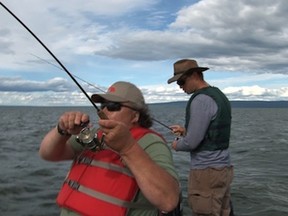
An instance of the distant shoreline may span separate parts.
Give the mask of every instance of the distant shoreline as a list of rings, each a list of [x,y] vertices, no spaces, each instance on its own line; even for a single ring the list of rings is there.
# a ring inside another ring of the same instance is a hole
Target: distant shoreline
[[[232,108],[288,108],[288,101],[230,101],[231,103]],[[171,102],[155,103],[151,103],[147,104],[150,106],[161,106],[166,105],[172,107],[185,107],[187,102],[188,101],[177,101],[175,102]],[[81,106],[74,106],[66,105],[68,106],[60,105],[46,105],[42,106],[30,105],[0,105],[0,107],[52,107],[90,107],[89,105]]]
[[[288,101],[230,101],[232,109],[233,108],[288,108]],[[157,103],[149,104],[152,105],[165,105],[163,104],[178,106],[182,106],[186,104],[188,102],[186,101],[176,101],[178,102],[173,102]]]
[[[235,108],[288,108],[288,101],[245,101],[231,101],[231,106]]]

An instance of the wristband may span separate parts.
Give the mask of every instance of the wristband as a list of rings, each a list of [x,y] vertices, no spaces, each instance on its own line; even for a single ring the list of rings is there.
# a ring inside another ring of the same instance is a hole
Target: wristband
[[[71,134],[64,130],[60,128],[59,123],[57,125],[57,129],[58,133],[62,136],[70,136]]]

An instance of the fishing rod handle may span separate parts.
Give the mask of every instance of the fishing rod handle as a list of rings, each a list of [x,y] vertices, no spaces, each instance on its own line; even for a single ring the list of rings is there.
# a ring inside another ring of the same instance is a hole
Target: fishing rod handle
[[[100,119],[108,119],[107,115],[102,111],[104,110],[99,110],[97,113]]]

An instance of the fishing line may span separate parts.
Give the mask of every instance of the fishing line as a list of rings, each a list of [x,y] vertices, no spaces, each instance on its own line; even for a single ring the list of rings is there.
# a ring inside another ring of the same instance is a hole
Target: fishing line
[[[42,45],[45,49],[55,60],[61,67],[69,76],[80,89],[91,103],[97,111],[98,116],[103,119],[107,119],[107,117],[97,106],[92,100],[82,87],[77,81],[66,68],[60,61],[37,36],[21,21],[15,14],[11,11],[1,2],[0,1],[1,6],[17,20],[32,36]]]
[[[71,73],[71,75],[72,75],[83,82],[89,85],[90,86],[91,86],[104,93],[105,93],[105,91],[93,84],[83,79],[78,76],[75,76],[77,75]],[[38,56],[34,54],[30,53],[30,55],[31,55],[46,63],[51,65],[61,70],[63,70],[62,68],[55,64],[49,61]]]

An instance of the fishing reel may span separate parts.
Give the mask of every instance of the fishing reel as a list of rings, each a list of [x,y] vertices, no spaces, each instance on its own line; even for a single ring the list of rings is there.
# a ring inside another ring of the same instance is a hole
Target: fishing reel
[[[86,127],[84,127],[76,137],[76,141],[81,144],[84,148],[89,149],[93,151],[99,151],[103,149],[104,147],[104,139],[103,141],[104,136],[103,135],[100,141],[98,138],[98,137],[97,133],[93,132],[90,128]]]

